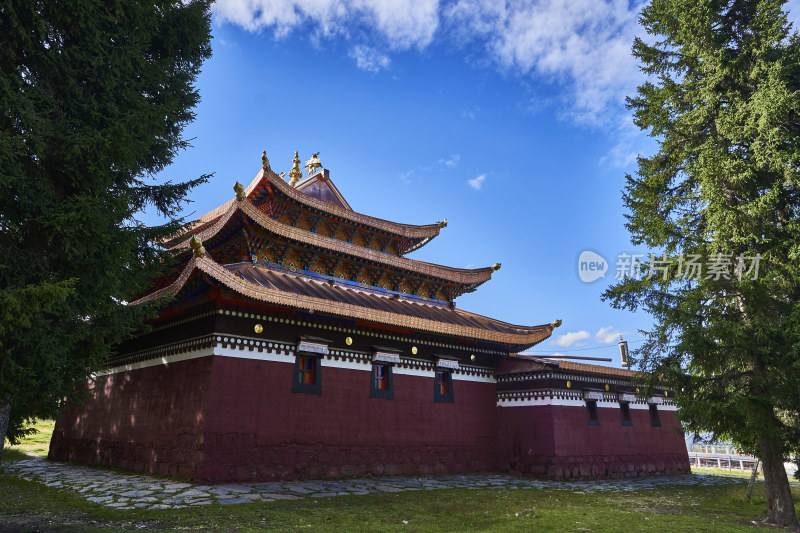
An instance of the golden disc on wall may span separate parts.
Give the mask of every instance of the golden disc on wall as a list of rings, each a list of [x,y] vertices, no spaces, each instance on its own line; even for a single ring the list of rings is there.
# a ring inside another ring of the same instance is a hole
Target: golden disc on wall
[[[568,389],[571,388],[571,383],[572,382],[568,381],[566,382],[566,386]]]
[[[257,324],[254,326],[254,330],[256,334],[258,334],[262,333],[263,329],[263,328],[261,324]]]
[[[353,341],[351,337],[346,337],[345,341],[348,346],[352,345]]]
[[[416,346],[413,346],[411,349],[411,353],[415,355],[418,353],[418,350]]]
[[[605,385],[605,390],[608,391],[609,391],[610,388],[608,384]]]
[[[473,354],[470,355],[470,360],[474,362],[476,360],[476,356]]]

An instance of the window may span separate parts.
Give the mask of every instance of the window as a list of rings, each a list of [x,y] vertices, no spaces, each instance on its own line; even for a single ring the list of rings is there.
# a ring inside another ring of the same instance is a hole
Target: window
[[[376,398],[393,399],[393,383],[392,366],[389,364],[376,364],[373,363],[371,380],[370,397]]]
[[[599,425],[599,421],[597,407],[597,400],[586,400],[587,420],[588,425]]]
[[[652,427],[661,427],[659,412],[658,411],[657,405],[653,404],[649,404],[650,421]]]
[[[294,375],[292,387],[292,392],[316,394],[321,394],[320,365],[320,359],[318,356],[306,354],[297,354],[295,362]]]
[[[434,400],[437,402],[453,402],[454,400],[451,372],[447,370],[436,369],[435,378]]]
[[[621,418],[621,422],[623,426],[632,426],[632,421],[630,409],[630,406],[628,402],[621,402],[620,405]]]

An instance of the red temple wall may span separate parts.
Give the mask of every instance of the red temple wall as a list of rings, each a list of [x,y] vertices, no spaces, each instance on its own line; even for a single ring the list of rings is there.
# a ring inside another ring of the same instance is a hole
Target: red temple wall
[[[433,401],[434,377],[406,375],[394,372],[394,399],[370,398],[370,371],[323,366],[321,370],[321,394],[292,393],[293,364],[226,357],[215,357],[211,393],[206,419],[206,451],[199,477],[207,480],[307,478],[494,470],[495,386],[489,382],[453,380],[455,403],[437,403]]]
[[[509,471],[555,478],[609,477],[689,472],[688,455],[673,411],[660,410],[661,427],[651,427],[647,409],[632,409],[633,426],[621,426],[619,408],[599,406],[599,426],[588,426],[584,406],[548,405],[498,408],[494,382],[453,379],[455,403],[438,403],[433,400],[433,376],[394,373],[394,400],[370,398],[370,371],[326,366],[333,363],[326,359],[321,370],[322,394],[291,393],[294,358],[284,353],[279,362],[235,357],[204,357],[98,377],[95,397],[84,404],[68,407],[57,422],[49,453],[52,459],[116,467],[135,471],[213,481],[282,479],[477,471]]]
[[[83,404],[69,406],[58,418],[50,445],[49,459],[115,467],[129,470],[178,477],[194,477],[196,464],[201,460],[201,450],[203,443],[204,409],[210,382],[211,359],[206,357],[139,369],[129,372],[99,376],[91,389],[95,394]]]
[[[688,455],[685,443],[673,411],[659,410],[661,427],[651,427],[648,409],[631,409],[632,426],[621,426],[619,407],[598,407],[599,425],[588,425],[585,406],[541,405],[518,407],[497,407],[498,434],[497,438],[499,469],[554,478],[623,477],[642,475],[689,473]]]

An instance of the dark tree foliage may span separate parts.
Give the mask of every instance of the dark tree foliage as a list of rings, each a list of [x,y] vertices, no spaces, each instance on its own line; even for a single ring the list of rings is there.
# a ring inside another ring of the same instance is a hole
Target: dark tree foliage
[[[651,157],[639,159],[637,175],[628,177],[624,197],[632,242],[666,252],[667,273],[651,268],[641,280],[625,279],[604,294],[617,308],[644,309],[656,319],[643,347],[635,353],[642,369],[651,372],[654,381],[665,380],[676,389],[682,419],[689,430],[713,432],[760,456],[764,466],[768,509],[767,522],[787,526],[798,525],[783,461],[800,447],[797,421],[800,414],[800,41],[787,22],[781,0],[655,0],[643,10],[641,20],[653,41],[635,40],[634,51],[648,80],[628,102],[636,123],[659,142],[659,151]],[[685,266],[692,255],[706,270],[688,279]],[[728,267],[708,269],[711,263]],[[758,262],[759,271],[749,270]]]
[[[0,3],[0,316],[0,453],[7,428],[11,442],[23,434],[29,418],[54,416],[66,398],[72,398],[115,345],[140,326],[150,309],[123,304],[144,287],[169,262],[165,252],[151,245],[177,228],[176,214],[189,190],[207,179],[207,175],[181,183],[159,184],[153,179],[187,143],[180,133],[194,117],[192,110],[200,98],[193,84],[204,59],[210,56],[210,2],[170,0],[131,1],[109,0],[8,0]],[[135,217],[149,207],[173,222],[156,227],[145,227]]]

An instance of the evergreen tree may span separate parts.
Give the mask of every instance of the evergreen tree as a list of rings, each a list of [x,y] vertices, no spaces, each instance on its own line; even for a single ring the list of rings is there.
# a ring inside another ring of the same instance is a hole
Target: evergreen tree
[[[176,214],[189,190],[207,179],[207,175],[181,183],[157,184],[152,178],[169,164],[177,151],[187,146],[181,131],[194,117],[192,109],[200,98],[193,84],[204,59],[210,56],[210,2],[173,0],[128,1],[124,0],[10,0],[0,3],[0,454],[7,431],[11,442],[26,432],[25,423],[34,417],[54,417],[65,398],[73,398],[116,343],[140,327],[150,308],[124,305],[167,264],[168,256],[152,244],[178,227]],[[136,218],[148,206],[172,221],[157,227],[144,227]]]
[[[635,245],[644,244],[666,254],[647,264],[642,279],[626,278],[603,295],[617,308],[644,309],[653,315],[655,326],[635,355],[642,369],[651,372],[653,382],[665,380],[676,389],[682,419],[689,430],[713,432],[758,455],[764,466],[769,523],[797,527],[797,520],[783,460],[798,449],[797,417],[800,413],[800,41],[786,19],[781,0],[654,0],[642,11],[641,22],[654,41],[635,40],[634,51],[648,80],[628,102],[636,123],[660,143],[655,156],[639,159],[636,177],[628,176],[624,200],[629,211],[627,225]],[[690,263],[703,269],[688,271]]]

